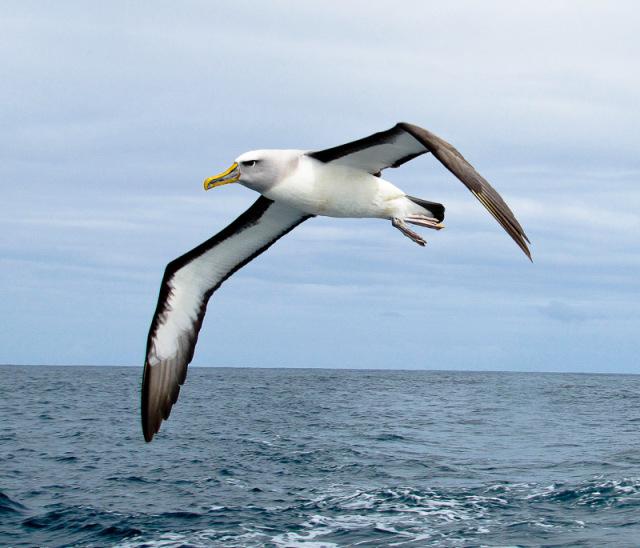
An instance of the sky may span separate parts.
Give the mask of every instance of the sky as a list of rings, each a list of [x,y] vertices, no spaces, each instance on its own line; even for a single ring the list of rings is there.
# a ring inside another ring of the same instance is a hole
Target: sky
[[[165,264],[223,228],[257,199],[254,192],[235,184],[204,193],[201,180],[228,167],[241,152],[262,148],[323,149],[386,129],[401,120],[423,126],[453,143],[508,201],[532,242],[532,265],[469,192],[429,154],[384,175],[409,194],[447,205],[446,230],[424,232],[429,245],[421,249],[382,220],[314,219],[306,222],[225,283],[211,300],[193,365],[225,366],[438,369],[639,373],[640,341],[640,177],[639,110],[640,6],[634,1],[337,2],[234,2],[3,2],[0,11],[0,312],[0,364],[143,365],[147,333]]]

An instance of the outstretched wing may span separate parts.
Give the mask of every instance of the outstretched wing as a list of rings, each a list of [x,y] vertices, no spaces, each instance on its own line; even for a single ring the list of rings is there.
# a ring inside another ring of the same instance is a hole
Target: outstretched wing
[[[531,260],[531,255],[527,245],[529,241],[523,229],[508,206],[497,192],[452,145],[427,130],[408,123],[399,123],[392,128],[349,143],[328,149],[308,153],[309,156],[326,163],[334,163],[365,170],[372,174],[379,174],[384,168],[397,167],[420,155],[430,152],[467,187],[500,224],[527,256]]]
[[[180,387],[185,381],[188,365],[192,359],[199,331],[201,327],[209,298],[225,280],[310,216],[304,213],[261,196],[252,206],[228,226],[216,235],[167,265],[163,278],[156,310],[151,325],[147,341],[146,358],[143,377],[141,406],[143,432],[146,441],[150,441],[159,429],[162,420],[168,418],[172,407],[178,397]]]

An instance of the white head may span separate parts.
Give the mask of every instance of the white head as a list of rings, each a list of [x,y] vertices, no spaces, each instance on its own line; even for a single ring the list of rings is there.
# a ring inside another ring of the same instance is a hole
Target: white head
[[[244,153],[237,158],[232,166],[225,171],[204,181],[205,190],[230,183],[237,182],[260,193],[267,191],[296,169],[302,151],[296,150],[257,150]]]

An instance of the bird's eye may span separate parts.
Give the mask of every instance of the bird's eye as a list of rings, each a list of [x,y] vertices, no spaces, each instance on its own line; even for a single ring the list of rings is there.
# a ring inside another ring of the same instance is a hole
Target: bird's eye
[[[248,161],[242,162],[242,165],[246,167],[253,167],[255,166],[257,162],[256,160],[251,160],[253,161]]]

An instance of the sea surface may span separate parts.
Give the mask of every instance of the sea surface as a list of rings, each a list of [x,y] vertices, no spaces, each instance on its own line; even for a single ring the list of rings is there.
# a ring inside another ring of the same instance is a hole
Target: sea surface
[[[171,417],[151,444],[144,443],[139,423],[140,369],[107,367],[1,367],[0,372],[0,546],[242,547],[517,546],[640,546],[640,376],[475,372],[193,368]]]

